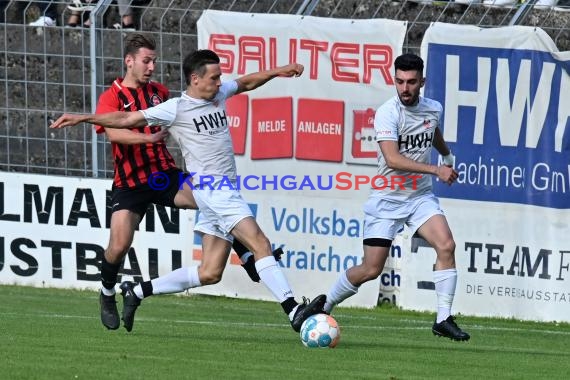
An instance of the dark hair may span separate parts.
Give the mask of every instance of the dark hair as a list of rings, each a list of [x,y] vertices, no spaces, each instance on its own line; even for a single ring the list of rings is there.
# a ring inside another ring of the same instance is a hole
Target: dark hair
[[[399,55],[394,62],[395,70],[408,71],[414,70],[418,72],[423,75],[424,63],[421,57],[410,53]]]
[[[150,50],[156,50],[156,43],[154,39],[150,36],[146,36],[140,33],[133,33],[126,36],[124,43],[124,58],[128,55],[133,55],[137,53],[141,48],[146,48]]]
[[[220,60],[219,56],[213,51],[205,49],[197,50],[189,54],[184,58],[183,65],[183,72],[186,79],[186,84],[189,85],[190,81],[191,74],[195,73],[199,76],[203,76],[206,71],[206,65],[211,64],[219,64]]]

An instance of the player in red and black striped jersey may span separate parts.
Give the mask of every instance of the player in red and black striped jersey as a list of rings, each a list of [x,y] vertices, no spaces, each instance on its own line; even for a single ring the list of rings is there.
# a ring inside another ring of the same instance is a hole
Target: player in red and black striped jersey
[[[96,126],[97,133],[106,133],[107,139],[111,142],[114,165],[114,178],[112,190],[112,211],[109,242],[101,264],[101,278],[102,286],[100,294],[101,319],[104,326],[110,329],[116,329],[121,325],[115,299],[115,288],[120,267],[132,243],[135,231],[151,203],[172,207],[197,209],[190,187],[185,183],[181,191],[180,186],[181,171],[176,165],[164,142],[167,132],[156,126],[146,126],[134,129],[113,129]],[[150,38],[138,33],[128,35],[125,41],[124,61],[126,68],[125,77],[116,79],[111,86],[99,98],[96,113],[106,113],[118,111],[132,112],[149,108],[168,100],[169,90],[161,84],[150,80],[155,68],[156,56],[156,43]],[[255,268],[254,258],[247,248],[235,240],[234,249],[242,261],[244,268],[253,281],[259,282],[260,278]],[[282,253],[280,248],[273,252],[278,261]]]
[[[176,169],[175,161],[167,149],[165,142],[161,140],[157,141],[163,134],[154,135],[160,132],[161,128],[157,126],[148,126],[128,130],[134,133],[126,134],[118,134],[113,130],[107,130],[98,125],[95,130],[99,133],[106,132],[112,144],[112,152],[114,160],[114,186],[121,188],[133,188],[146,184],[150,174],[157,172],[165,172]],[[150,108],[168,99],[169,95],[168,89],[160,83],[149,81],[145,83],[141,83],[135,88],[131,82],[124,83],[125,79],[119,78],[113,82],[112,86],[101,95],[98,102],[96,113],[105,113],[117,111],[135,111]],[[152,145],[146,143],[150,138]]]
[[[101,263],[101,278],[102,286],[100,295],[101,317],[102,323],[109,329],[116,329],[121,325],[115,299],[115,286],[121,265],[132,243],[135,231],[151,203],[180,208],[197,208],[188,184],[179,191],[179,175],[181,171],[176,165],[164,142],[167,133],[157,126],[146,126],[135,129],[123,130],[107,129],[96,125],[97,133],[106,133],[107,139],[111,142],[114,165],[114,179],[112,189],[112,211],[109,242]],[[116,80],[99,98],[96,113],[105,113],[119,111],[136,111],[146,109],[166,101],[169,95],[168,89],[161,84],[150,80],[155,68],[156,56],[156,45],[154,40],[136,32],[125,39],[124,61],[126,68],[125,76]]]

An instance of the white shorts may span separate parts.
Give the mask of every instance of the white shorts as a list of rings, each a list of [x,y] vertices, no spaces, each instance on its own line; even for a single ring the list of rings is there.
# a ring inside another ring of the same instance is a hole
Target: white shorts
[[[241,220],[247,217],[253,216],[250,207],[237,190],[225,189],[202,189],[198,190],[194,190],[193,194],[200,212],[194,231],[219,237],[231,242],[233,242],[233,236],[229,233]]]
[[[438,199],[431,192],[423,195],[402,201],[387,200],[380,197],[370,196],[364,206],[364,211],[365,215],[363,237],[364,239],[371,238],[380,238],[393,240],[398,232],[403,228],[404,224],[408,226],[413,233],[430,218],[435,215],[443,215]]]

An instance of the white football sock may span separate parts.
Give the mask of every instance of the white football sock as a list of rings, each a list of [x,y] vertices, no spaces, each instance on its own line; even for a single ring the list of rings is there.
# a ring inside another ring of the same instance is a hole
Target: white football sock
[[[299,306],[298,304],[288,315],[290,321],[292,321],[297,310]]]
[[[151,280],[153,292],[153,295],[161,294],[178,293],[190,288],[201,286],[198,274],[198,266],[193,266],[191,267],[185,267],[177,269],[163,276]],[[135,286],[134,291],[139,298],[143,299],[142,289],[140,284]]]
[[[325,312],[330,313],[335,305],[339,304],[346,299],[352,296],[358,292],[358,287],[350,283],[347,277],[347,273],[346,271],[340,275],[340,276],[330,289],[327,297],[326,302],[323,308]]]
[[[271,292],[280,303],[284,301],[289,297],[293,297],[293,293],[287,280],[277,263],[277,262],[273,256],[268,256],[260,259],[255,262],[255,266],[262,282]]]
[[[133,289],[133,291],[135,294],[139,299],[143,299],[144,298],[142,288],[140,284],[137,284]]]
[[[437,297],[437,301],[438,307],[436,321],[438,323],[448,318],[451,314],[451,310],[457,283],[457,270],[455,268],[451,269],[433,271],[433,275]]]
[[[106,287],[101,287],[101,293],[106,296],[112,296],[116,294],[115,288],[110,289],[104,288]]]

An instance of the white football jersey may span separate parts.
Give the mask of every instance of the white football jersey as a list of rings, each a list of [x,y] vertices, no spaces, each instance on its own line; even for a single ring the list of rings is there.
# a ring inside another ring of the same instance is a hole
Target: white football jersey
[[[226,112],[226,99],[234,95],[238,88],[237,81],[223,82],[214,100],[206,100],[193,98],[184,93],[179,97],[170,99],[156,106],[141,111],[149,125],[157,125],[167,128],[172,136],[179,144],[186,164],[186,169],[197,179],[206,176],[213,176],[217,181],[221,179],[235,181],[237,173],[231,136],[228,126],[228,116]]]
[[[417,106],[404,106],[397,95],[379,107],[375,115],[374,125],[376,136],[376,141],[397,141],[400,154],[415,161],[430,164],[432,143],[436,129],[439,125],[441,119],[443,108],[441,104],[434,100],[420,96]],[[430,174],[409,172],[391,169],[387,165],[380,150],[378,156],[378,175],[386,179],[386,183],[379,182],[376,187],[388,186],[378,190],[372,189],[372,194],[396,200],[404,200],[431,191],[432,181]],[[399,175],[407,178],[403,188],[393,182],[400,179]],[[422,177],[413,179],[409,176],[420,176]]]

